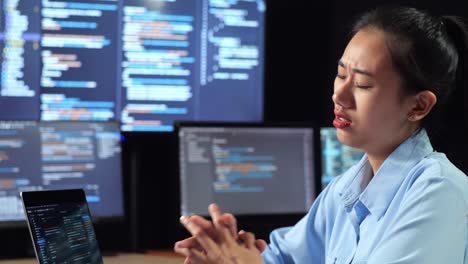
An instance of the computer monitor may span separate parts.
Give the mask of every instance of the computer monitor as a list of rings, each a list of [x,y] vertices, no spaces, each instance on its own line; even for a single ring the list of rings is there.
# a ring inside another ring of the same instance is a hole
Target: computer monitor
[[[22,221],[25,219],[19,193],[25,191],[60,189],[84,189],[90,206],[91,214],[98,219],[123,217],[123,197],[121,163],[121,154],[119,124],[112,122],[43,122],[21,121],[0,121],[0,221],[5,223]]]
[[[315,178],[313,128],[309,127],[277,126],[256,124],[200,123],[180,123],[178,127],[181,206],[181,214],[191,214],[208,215],[207,208],[210,203],[217,203],[223,210],[239,215],[288,214],[295,214],[307,212],[315,197]]]
[[[0,10],[0,68],[2,75],[0,82],[0,102],[4,108],[0,115],[0,120],[67,121],[71,120],[92,121],[121,121],[121,130],[126,131],[172,131],[175,120],[261,121],[263,116],[263,66],[265,19],[265,0],[231,1],[137,0],[133,1],[111,0],[42,0],[33,2],[17,1],[3,1]]]
[[[321,158],[322,176],[321,174],[322,190],[332,181],[334,177],[338,176],[344,172],[353,165],[357,164],[362,157],[363,156],[363,152],[343,144],[339,141],[336,135],[336,128],[332,127],[320,127]]]

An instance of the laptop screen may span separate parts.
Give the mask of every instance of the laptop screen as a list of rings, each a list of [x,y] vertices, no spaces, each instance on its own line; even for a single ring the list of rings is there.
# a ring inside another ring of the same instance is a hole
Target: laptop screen
[[[40,263],[103,263],[88,207],[83,190],[79,189],[73,190],[46,191],[26,192],[22,192],[21,194],[36,255]]]

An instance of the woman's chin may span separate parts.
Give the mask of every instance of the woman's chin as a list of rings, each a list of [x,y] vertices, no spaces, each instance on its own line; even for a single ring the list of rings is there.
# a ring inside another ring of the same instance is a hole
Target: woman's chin
[[[355,135],[353,135],[352,131],[348,129],[337,129],[337,130],[336,134],[339,141],[343,144],[354,148],[358,148],[356,140]]]

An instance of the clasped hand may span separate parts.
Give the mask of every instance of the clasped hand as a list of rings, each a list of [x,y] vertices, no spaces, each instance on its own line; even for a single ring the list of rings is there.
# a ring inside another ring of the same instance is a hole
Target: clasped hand
[[[180,221],[184,226],[192,235],[192,237],[179,241],[175,244],[174,251],[186,257],[184,264],[194,264],[198,263],[209,264],[247,264],[264,263],[260,253],[266,248],[266,242],[263,240],[256,240],[253,233],[243,231],[237,232],[236,220],[232,214],[221,214],[220,210],[216,204],[211,204],[208,209],[212,218],[211,222],[199,216],[181,216]]]

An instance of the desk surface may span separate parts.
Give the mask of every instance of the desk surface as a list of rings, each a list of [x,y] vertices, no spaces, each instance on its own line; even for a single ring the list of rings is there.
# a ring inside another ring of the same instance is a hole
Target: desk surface
[[[174,257],[166,256],[168,257],[137,254],[124,254],[116,256],[108,257],[104,257],[104,263],[107,264],[130,264],[128,263],[135,264],[182,264],[184,261],[184,259],[179,257]],[[16,260],[4,260],[0,261],[0,264],[37,264],[36,259],[20,259]]]

